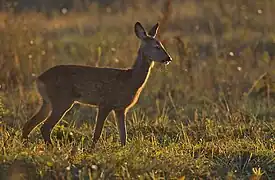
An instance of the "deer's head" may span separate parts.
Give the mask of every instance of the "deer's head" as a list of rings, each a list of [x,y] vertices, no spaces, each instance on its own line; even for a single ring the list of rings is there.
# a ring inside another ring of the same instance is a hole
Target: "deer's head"
[[[165,63],[166,65],[170,63],[172,60],[172,59],[165,49],[164,47],[160,41],[156,39],[156,36],[158,31],[159,25],[158,23],[154,25],[148,33],[146,31],[143,27],[140,22],[137,22],[134,27],[136,36],[141,40],[141,44],[140,49],[143,54],[147,59],[158,62]]]

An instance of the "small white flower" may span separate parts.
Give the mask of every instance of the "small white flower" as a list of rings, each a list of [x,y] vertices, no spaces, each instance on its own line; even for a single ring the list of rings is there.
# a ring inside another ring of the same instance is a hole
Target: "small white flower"
[[[241,67],[237,67],[237,70],[240,71],[243,69]]]
[[[258,9],[257,12],[258,14],[262,14],[264,12],[260,9]]]
[[[62,8],[61,11],[63,14],[67,14],[68,10],[67,8]]]
[[[90,167],[94,170],[97,170],[99,168],[95,165],[93,165]]]

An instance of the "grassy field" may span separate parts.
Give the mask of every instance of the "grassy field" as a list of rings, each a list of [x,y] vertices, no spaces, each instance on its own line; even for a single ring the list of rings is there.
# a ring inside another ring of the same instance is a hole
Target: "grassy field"
[[[244,1],[235,1],[217,0],[201,2],[190,0],[186,1],[173,1],[170,7],[165,5],[163,0],[153,5],[142,3],[134,7],[129,6],[125,12],[115,11],[111,8],[99,9],[97,4],[92,4],[87,12],[69,12],[48,18],[43,14],[28,12],[17,15],[8,12],[0,14],[0,179],[154,179],[275,179],[275,114],[274,97],[275,89],[274,68],[275,45],[274,0],[253,0],[248,4]],[[134,33],[133,25],[138,20],[149,30],[157,21],[162,22],[160,37],[174,61],[168,66],[156,64],[137,105],[132,108],[127,116],[128,143],[124,148],[120,146],[117,128],[113,114],[110,114],[104,128],[102,136],[94,150],[90,148],[95,121],[96,109],[76,105],[53,130],[54,148],[45,147],[38,127],[30,134],[29,144],[23,145],[21,138],[21,130],[24,124],[35,112],[38,106],[38,97],[34,84],[35,77],[54,65],[63,64],[80,64],[103,67],[128,68],[134,63],[139,43]]]

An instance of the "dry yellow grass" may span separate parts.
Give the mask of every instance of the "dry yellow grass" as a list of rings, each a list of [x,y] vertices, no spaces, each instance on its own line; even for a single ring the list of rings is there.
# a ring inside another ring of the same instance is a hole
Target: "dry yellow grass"
[[[68,114],[54,131],[53,135],[55,146],[52,150],[45,147],[41,138],[36,130],[31,137],[31,142],[25,147],[21,141],[21,128],[37,106],[37,95],[33,87],[33,78],[56,64],[84,64],[103,67],[129,67],[132,63],[131,59],[135,58],[138,45],[132,28],[133,22],[140,21],[147,27],[161,19],[163,1],[154,6],[144,5],[139,8],[128,7],[126,13],[100,11],[94,3],[88,12],[78,13],[73,12],[48,19],[43,14],[25,13],[16,16],[12,14],[1,14],[0,53],[0,117],[1,121],[0,148],[0,177],[4,177],[17,160],[36,167],[35,173],[42,179],[99,179],[123,179],[176,179],[182,177],[186,179],[198,178],[207,179],[246,179],[251,178],[274,179],[275,165],[275,153],[274,93],[272,89],[274,76],[273,49],[274,26],[271,20],[274,14],[271,8],[275,3],[271,1],[250,1],[246,4],[240,1],[213,0],[215,1],[173,1],[172,9],[167,26],[161,37],[174,62],[165,68],[157,65],[136,107],[129,113],[127,122],[129,137],[127,147],[120,148],[114,117],[110,116],[98,146],[94,151],[90,149],[95,112],[85,108],[76,107]],[[264,74],[270,74],[269,81],[262,81],[260,77]],[[255,82],[259,83],[249,92]]]

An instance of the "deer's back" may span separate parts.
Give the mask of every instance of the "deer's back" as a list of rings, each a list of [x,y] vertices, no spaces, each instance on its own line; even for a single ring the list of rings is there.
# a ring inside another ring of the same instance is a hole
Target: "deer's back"
[[[60,65],[49,69],[39,76],[38,79],[43,82],[46,86],[49,96],[53,96],[53,98],[63,96],[70,96],[76,101],[88,104],[95,105],[99,105],[101,104],[118,107],[127,106],[131,104],[138,97],[135,97],[137,93],[138,89],[134,89],[129,86],[131,83],[132,69],[99,68],[87,66],[73,65]]]

